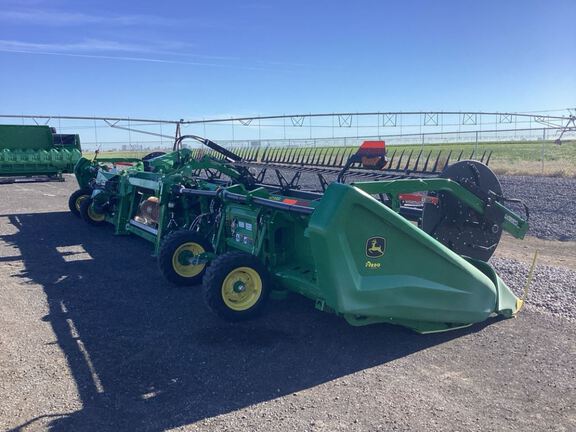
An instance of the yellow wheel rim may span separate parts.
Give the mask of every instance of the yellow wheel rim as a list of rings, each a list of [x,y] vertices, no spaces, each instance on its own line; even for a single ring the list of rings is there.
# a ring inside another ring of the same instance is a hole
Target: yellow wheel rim
[[[78,211],[80,211],[80,207],[83,201],[84,202],[88,197],[88,195],[82,195],[78,197],[75,202],[75,206]]]
[[[88,211],[87,211],[89,218],[96,222],[100,222],[105,220],[105,214],[95,212],[92,207],[92,205],[88,206]]]
[[[186,278],[194,277],[201,273],[206,265],[205,263],[194,265],[187,263],[188,259],[201,254],[205,252],[205,250],[200,244],[193,242],[187,242],[178,247],[174,253],[172,259],[172,265],[175,272],[180,276]]]
[[[224,280],[221,291],[223,300],[226,306],[231,309],[237,311],[244,311],[254,306],[260,298],[262,293],[262,280],[257,271],[249,267],[238,267],[230,272]]]

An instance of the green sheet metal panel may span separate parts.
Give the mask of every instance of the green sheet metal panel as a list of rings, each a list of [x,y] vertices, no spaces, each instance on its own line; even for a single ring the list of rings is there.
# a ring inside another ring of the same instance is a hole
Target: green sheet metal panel
[[[504,284],[495,284],[493,280],[473,265],[447,248],[368,194],[350,185],[334,183],[329,186],[322,201],[310,219],[308,233],[314,258],[316,263],[319,289],[327,305],[353,322],[358,319],[356,323],[382,321],[396,322],[424,331],[445,330],[446,323],[462,325],[483,321],[491,314],[498,311],[499,290],[506,291],[506,295],[513,295]]]
[[[46,126],[24,125],[0,125],[0,149],[21,150],[25,149],[42,150],[49,150],[53,145],[52,131],[50,127]]]

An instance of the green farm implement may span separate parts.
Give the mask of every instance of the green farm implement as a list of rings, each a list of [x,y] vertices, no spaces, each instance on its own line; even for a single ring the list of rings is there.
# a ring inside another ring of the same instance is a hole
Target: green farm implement
[[[183,285],[202,285],[207,304],[218,316],[231,321],[248,319],[262,312],[270,296],[281,298],[293,292],[312,299],[317,309],[338,314],[355,326],[383,322],[402,325],[423,333],[451,330],[482,321],[492,315],[514,316],[523,305],[487,263],[497,246],[503,230],[518,238],[523,238],[528,228],[527,220],[508,208],[498,180],[487,166],[478,161],[460,160],[437,171],[437,162],[434,170],[399,174],[387,169],[388,161],[384,142],[366,142],[334,170],[302,163],[289,182],[275,165],[277,183],[268,183],[263,162],[244,159],[206,139],[187,135],[177,141],[174,152],[149,159],[145,168],[142,162],[122,171],[105,168],[101,162],[80,161],[75,168],[79,184],[86,194],[79,207],[83,218],[94,225],[114,224],[116,234],[135,234],[153,243],[161,272],[172,283]],[[185,138],[193,138],[210,148],[202,154],[181,147]],[[319,187],[300,188],[298,181],[306,172],[319,180]],[[346,181],[347,177],[364,178],[370,181]],[[337,174],[331,182],[324,177],[329,174]]]
[[[54,129],[47,126],[13,125],[0,125],[0,177],[10,177],[14,180],[18,179],[35,179],[39,180],[46,179],[63,180],[61,173],[73,173],[74,166],[81,156],[80,140],[78,135],[56,133]]]

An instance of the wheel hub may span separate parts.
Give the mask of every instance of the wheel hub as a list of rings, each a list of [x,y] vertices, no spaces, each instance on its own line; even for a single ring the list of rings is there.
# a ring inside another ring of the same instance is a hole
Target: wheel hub
[[[247,310],[256,304],[260,298],[262,293],[262,281],[258,273],[253,269],[249,267],[240,267],[231,271],[223,281],[221,294],[224,302],[230,309],[238,311]]]
[[[241,281],[236,281],[234,284],[233,289],[235,293],[241,293],[245,291],[246,289],[246,285]]]

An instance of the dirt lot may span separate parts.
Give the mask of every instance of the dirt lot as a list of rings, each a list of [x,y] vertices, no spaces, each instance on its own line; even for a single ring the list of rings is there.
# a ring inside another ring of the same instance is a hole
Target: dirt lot
[[[338,431],[438,430],[443,431],[576,431],[576,326],[573,321],[528,309],[513,320],[495,320],[460,331],[424,337],[395,326],[377,325],[354,329],[338,317],[315,311],[311,303],[297,296],[283,302],[273,302],[263,318],[238,325],[224,324],[207,311],[197,289],[177,289],[166,285],[158,272],[149,244],[134,237],[113,237],[111,228],[91,228],[67,212],[67,197],[74,188],[73,178],[64,183],[0,185],[0,430],[107,431],[125,430]]]

